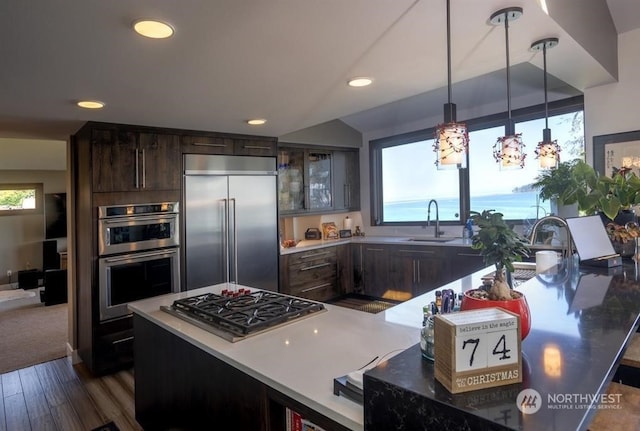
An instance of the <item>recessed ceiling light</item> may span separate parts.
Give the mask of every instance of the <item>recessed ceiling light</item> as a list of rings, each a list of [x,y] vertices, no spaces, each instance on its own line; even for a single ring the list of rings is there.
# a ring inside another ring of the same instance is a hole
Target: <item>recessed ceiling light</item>
[[[77,104],[80,107],[87,109],[100,109],[104,107],[105,103],[100,101],[94,100],[86,100],[82,101],[78,101]]]
[[[133,25],[134,30],[139,34],[146,37],[160,39],[167,38],[173,35],[174,31],[173,27],[166,23],[160,21],[152,20],[137,20]]]
[[[268,121],[265,119],[259,118],[257,119],[253,119],[247,120],[247,123],[250,125],[262,125],[266,123]]]
[[[370,85],[373,81],[373,79],[372,78],[364,77],[355,77],[357,78],[353,78],[348,81],[348,85],[354,87],[362,87]]]

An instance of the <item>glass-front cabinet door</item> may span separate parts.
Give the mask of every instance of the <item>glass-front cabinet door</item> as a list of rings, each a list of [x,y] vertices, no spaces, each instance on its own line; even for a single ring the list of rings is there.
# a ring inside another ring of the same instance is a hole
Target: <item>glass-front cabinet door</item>
[[[304,175],[305,169],[304,162],[306,157],[305,150],[301,149],[288,148],[282,149],[278,152],[278,204],[280,212],[297,212],[305,210],[305,182]]]
[[[331,152],[314,152],[307,152],[309,186],[308,191],[309,199],[308,199],[310,211],[332,209],[332,180],[331,176],[332,168],[331,164],[332,156]]]

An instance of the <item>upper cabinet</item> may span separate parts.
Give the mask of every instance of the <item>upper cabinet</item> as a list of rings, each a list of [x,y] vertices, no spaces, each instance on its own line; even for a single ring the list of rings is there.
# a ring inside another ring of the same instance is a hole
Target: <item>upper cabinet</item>
[[[155,133],[144,133],[126,129],[110,128],[111,129],[92,129],[92,140],[93,192],[118,192],[137,191],[174,190],[180,188],[180,151],[178,135]]]
[[[275,156],[277,141],[275,138],[246,136],[238,135],[220,135],[215,136],[197,135],[185,135],[181,137],[182,153],[195,154],[235,155],[252,156]]]
[[[359,149],[335,148],[330,149],[310,146],[304,147],[287,144],[278,147],[278,200],[280,214],[289,215],[359,210],[360,206],[359,191]]]

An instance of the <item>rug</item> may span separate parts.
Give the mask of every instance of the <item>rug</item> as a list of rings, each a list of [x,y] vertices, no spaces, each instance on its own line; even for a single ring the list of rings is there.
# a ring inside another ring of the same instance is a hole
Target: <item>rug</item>
[[[2,302],[26,298],[35,297],[36,293],[32,291],[27,292],[23,289],[13,289],[11,290],[4,290],[0,291],[0,302]]]
[[[0,308],[0,374],[59,358],[66,356],[68,336],[68,304],[61,304],[47,307],[31,298],[32,303],[8,310]]]
[[[92,430],[93,431],[119,431],[119,429],[114,422],[110,422],[106,424]]]
[[[397,304],[381,301],[373,301],[363,305],[357,308],[358,310],[368,312],[374,314],[385,310]]]

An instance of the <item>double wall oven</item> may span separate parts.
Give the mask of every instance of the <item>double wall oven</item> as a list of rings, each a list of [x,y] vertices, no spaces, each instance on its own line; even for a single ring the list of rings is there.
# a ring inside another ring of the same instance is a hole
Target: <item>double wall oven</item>
[[[98,238],[99,258],[98,262],[99,294],[99,310],[100,322],[128,315],[127,303],[133,301],[168,293],[179,292],[180,265],[179,250],[179,202],[156,203],[104,206],[98,208]]]

